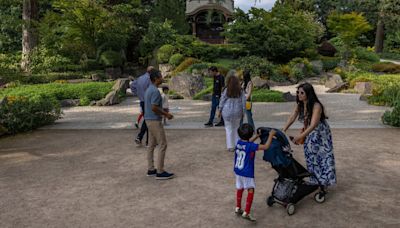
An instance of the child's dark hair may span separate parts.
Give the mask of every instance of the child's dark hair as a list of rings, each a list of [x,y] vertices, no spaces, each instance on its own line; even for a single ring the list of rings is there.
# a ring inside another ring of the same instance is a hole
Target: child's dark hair
[[[253,136],[254,130],[252,126],[249,124],[245,123],[241,125],[238,129],[238,134],[240,138],[244,140],[248,140]]]
[[[169,87],[167,86],[163,86],[162,89],[163,92],[168,91],[169,91]]]

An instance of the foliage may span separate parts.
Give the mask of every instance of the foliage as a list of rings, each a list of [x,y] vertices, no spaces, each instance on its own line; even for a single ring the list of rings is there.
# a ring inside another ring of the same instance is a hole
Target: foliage
[[[379,54],[381,58],[388,59],[396,60],[400,60],[400,52],[396,53],[392,52],[384,52]]]
[[[396,102],[394,105],[392,110],[390,111],[386,111],[382,117],[382,122],[385,124],[397,127],[400,127],[400,95],[398,98],[397,96]]]
[[[153,51],[160,46],[166,44],[172,44],[176,38],[176,30],[174,30],[171,23],[167,21],[160,23],[149,21],[148,29],[146,33],[143,37],[139,44],[139,48],[142,58],[142,62],[145,63],[155,56],[153,56]]]
[[[322,55],[321,60],[323,64],[323,69],[326,71],[332,70],[333,69],[339,64],[340,60],[340,58],[336,57],[331,57],[323,56]]]
[[[400,73],[400,66],[399,64],[395,64],[390,62],[385,62],[381,63],[377,63],[373,65],[372,66],[372,70],[376,72],[393,73]]]
[[[282,92],[278,91],[271,90],[265,89],[258,89],[256,88],[253,93],[252,96],[252,101],[255,102],[284,102],[283,96]]]
[[[361,47],[356,47],[354,51],[355,58],[359,60],[366,60],[370,62],[379,62],[380,58],[376,53],[365,48]]]
[[[67,58],[60,55],[42,46],[38,47],[36,47],[33,51],[31,55],[31,62],[30,64],[32,73],[41,73],[54,71],[65,70],[66,66],[71,65],[71,61]]]
[[[61,117],[61,112],[59,104],[55,98],[51,96],[43,95],[34,95],[32,96],[26,95],[22,96],[7,96],[4,101],[0,106],[0,125],[6,128],[8,134],[14,134],[20,132],[29,131],[45,125],[53,123]]]
[[[174,54],[170,57],[170,58],[168,62],[170,64],[175,67],[179,65],[185,58],[182,54],[178,53]]]
[[[123,62],[120,53],[117,53],[119,52],[109,50],[102,53],[100,57],[100,63],[107,67],[113,67],[122,66],[123,64]]]
[[[385,41],[384,48],[385,46],[385,51],[389,51],[395,53],[397,53],[399,57],[400,55],[400,28],[399,31],[396,31],[388,34]],[[398,56],[397,59],[400,59]]]
[[[0,53],[8,53],[13,52],[21,48],[22,37],[21,33],[22,29],[22,9],[20,1],[10,0],[0,0],[0,19],[1,17],[0,24]]]
[[[152,10],[152,17],[155,22],[163,22],[167,20],[171,22],[173,29],[176,30],[180,34],[187,34],[189,31],[189,25],[187,22],[185,12],[185,5],[186,1],[182,0],[163,0],[161,1],[156,1]]]
[[[275,66],[267,60],[264,58],[259,57],[255,56],[248,56],[240,58],[234,66],[234,68],[239,69],[249,69],[251,73],[252,76],[259,76],[263,78],[268,78],[275,74]]]
[[[360,35],[372,29],[372,28],[363,16],[363,15],[355,12],[342,14],[335,12],[328,16],[327,24],[330,30],[338,36],[343,43],[347,51],[352,47],[356,46],[357,39]],[[349,56],[344,56],[346,60]]]
[[[314,42],[322,33],[322,28],[315,21],[312,15],[303,11],[296,11],[288,4],[276,5],[270,13],[262,9],[253,8],[246,13],[239,9],[235,13],[235,21],[225,26],[225,36],[230,42],[242,45],[248,54],[262,56],[274,61],[283,62],[287,61],[299,55],[304,55],[305,50],[315,48]]]
[[[206,88],[202,90],[193,96],[193,100],[199,100],[203,99],[204,95],[211,94],[213,90],[213,86],[211,85]]]
[[[169,60],[174,53],[175,49],[174,46],[173,46],[169,44],[166,44],[162,46],[158,49],[157,55],[157,59],[159,63],[168,63]]]
[[[107,93],[111,91],[113,84],[112,82],[91,82],[87,83],[72,84],[66,83],[55,83],[32,85],[24,85],[18,86],[14,88],[7,88],[0,91],[0,97],[11,96],[25,96],[29,97],[40,96],[44,96],[51,97],[57,100],[72,99],[79,99],[86,98],[90,100],[89,101],[102,99]]]
[[[87,73],[79,72],[56,72],[39,74],[35,74],[28,76],[23,74],[17,73],[19,74],[8,74],[2,77],[5,83],[18,81],[19,82],[23,84],[37,84],[53,82],[59,80],[67,80],[78,79],[89,78],[93,74],[97,74],[101,77],[105,76],[103,71],[99,72],[100,71],[92,71]]]
[[[180,65],[176,67],[172,73],[173,77],[174,76],[178,73],[186,70],[187,68],[196,63],[199,63],[200,61],[196,59],[192,58],[188,57],[190,58],[186,58]]]

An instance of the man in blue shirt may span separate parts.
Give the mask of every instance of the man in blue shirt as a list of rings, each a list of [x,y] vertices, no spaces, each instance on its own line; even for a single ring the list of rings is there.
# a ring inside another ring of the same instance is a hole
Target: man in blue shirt
[[[157,70],[153,69],[150,72],[150,79],[152,83],[148,88],[145,93],[144,98],[144,119],[146,120],[148,129],[149,137],[149,145],[147,157],[148,159],[148,169],[147,176],[156,176],[156,179],[161,180],[166,179],[170,179],[174,177],[174,173],[169,173],[164,170],[164,163],[165,155],[167,147],[167,142],[165,133],[164,128],[162,122],[162,115],[171,120],[174,117],[170,113],[165,111],[162,107],[162,98],[160,93],[158,87],[162,82],[161,72]],[[154,150],[157,145],[159,146],[159,151],[157,163],[157,169],[155,169],[154,164]]]
[[[147,67],[146,73],[141,76],[136,80],[132,83],[131,87],[132,93],[137,95],[140,101],[140,105],[143,112],[144,114],[145,112],[144,96],[147,89],[151,84],[149,73],[155,67],[151,66],[148,66],[150,67]],[[144,136],[147,131],[147,128],[146,121],[143,121],[140,131],[135,140],[135,141],[137,145],[141,145],[142,140]],[[146,141],[146,146],[148,143],[148,138]]]

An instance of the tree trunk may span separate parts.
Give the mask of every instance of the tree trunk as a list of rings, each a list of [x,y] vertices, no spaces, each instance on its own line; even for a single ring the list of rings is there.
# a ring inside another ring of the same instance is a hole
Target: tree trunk
[[[23,12],[22,17],[23,21],[22,42],[22,52],[21,69],[26,72],[30,72],[30,57],[32,50],[36,47],[38,39],[37,32],[34,22],[38,20],[38,0],[23,0]]]
[[[384,24],[381,18],[379,18],[377,26],[375,41],[375,52],[378,53],[382,53],[383,49],[384,41]]]

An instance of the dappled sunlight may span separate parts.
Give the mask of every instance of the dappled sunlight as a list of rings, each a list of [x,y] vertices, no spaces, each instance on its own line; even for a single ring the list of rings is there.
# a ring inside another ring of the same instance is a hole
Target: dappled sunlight
[[[40,156],[37,156],[32,154],[28,152],[14,152],[16,153],[0,154],[0,161],[1,163],[10,164],[14,164],[28,162],[40,159]]]
[[[381,113],[385,111],[383,110],[361,110],[354,112],[357,113],[364,114],[373,113]]]

